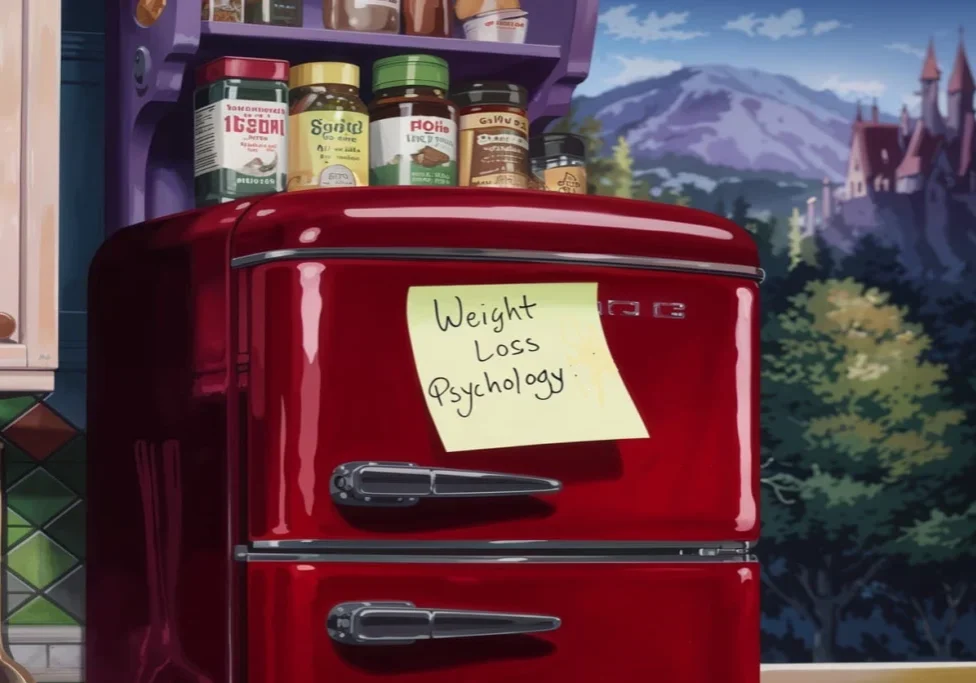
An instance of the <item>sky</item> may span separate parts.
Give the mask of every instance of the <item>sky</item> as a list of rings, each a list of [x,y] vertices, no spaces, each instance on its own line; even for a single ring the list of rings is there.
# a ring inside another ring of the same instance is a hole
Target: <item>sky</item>
[[[896,115],[904,104],[917,113],[919,77],[926,45],[933,38],[942,75],[943,109],[945,88],[954,60],[962,26],[968,55],[976,59],[976,27],[976,0],[818,0],[804,5],[794,0],[739,0],[732,2],[717,0],[600,0],[600,13],[590,77],[576,90],[581,95],[595,95],[617,86],[669,73],[683,66],[718,64],[755,68],[790,76],[817,90],[830,89],[843,98],[868,102],[876,96],[882,110]]]

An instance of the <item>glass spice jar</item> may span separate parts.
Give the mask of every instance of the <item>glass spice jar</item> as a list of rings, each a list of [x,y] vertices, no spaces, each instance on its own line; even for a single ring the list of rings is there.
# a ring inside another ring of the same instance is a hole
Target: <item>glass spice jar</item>
[[[530,140],[531,167],[533,175],[543,190],[574,194],[587,194],[586,155],[585,141],[577,135],[551,133],[535,137]]]
[[[288,155],[289,159],[287,189],[291,191],[340,186],[368,186],[369,156],[368,110],[360,98],[360,71],[358,65],[336,62],[320,62],[297,65],[290,70]]]
[[[323,0],[323,21],[325,28],[333,30],[398,33],[400,29],[400,0]]]
[[[528,93],[524,87],[506,82],[478,82],[460,86],[450,97],[460,109],[458,162],[460,186],[500,187],[527,189],[530,174],[527,111]]]
[[[379,60],[373,64],[373,80],[374,98],[370,105],[370,185],[453,186],[457,185],[457,132],[458,112],[456,106],[445,98],[449,80],[449,69],[446,60],[428,55],[402,55]]]
[[[246,0],[244,18],[246,23],[298,27],[302,27],[303,0]]]
[[[247,196],[282,191],[285,186],[287,163],[286,134],[289,66],[287,61],[226,57],[207,63],[197,71],[194,95],[194,185],[197,207],[238,200]]]
[[[439,37],[451,37],[453,30],[452,20],[453,16],[449,0],[402,0],[403,32],[408,35]]]

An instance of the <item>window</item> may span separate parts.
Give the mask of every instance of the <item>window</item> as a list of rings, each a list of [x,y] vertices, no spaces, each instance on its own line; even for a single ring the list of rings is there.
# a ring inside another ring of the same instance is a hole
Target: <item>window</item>
[[[859,195],[863,193],[863,183],[858,181],[857,186],[857,194]]]
[[[889,158],[888,152],[885,148],[881,152],[881,159],[883,164],[888,164]]]

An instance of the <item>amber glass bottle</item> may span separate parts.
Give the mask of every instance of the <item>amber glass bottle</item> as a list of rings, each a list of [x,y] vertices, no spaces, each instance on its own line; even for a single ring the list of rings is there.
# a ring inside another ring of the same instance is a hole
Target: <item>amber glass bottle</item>
[[[441,58],[425,55],[405,55],[378,60],[373,67],[374,98],[370,105],[370,185],[453,186],[457,184],[457,107],[445,98],[449,81],[448,64]]]
[[[524,87],[504,82],[479,82],[460,87],[450,97],[460,108],[459,143],[459,184],[463,186],[504,187],[526,189],[530,175],[527,107],[528,95]]]
[[[430,36],[435,37],[451,37],[453,29],[452,21],[453,17],[449,0],[402,0],[402,6],[403,28],[406,35]]]

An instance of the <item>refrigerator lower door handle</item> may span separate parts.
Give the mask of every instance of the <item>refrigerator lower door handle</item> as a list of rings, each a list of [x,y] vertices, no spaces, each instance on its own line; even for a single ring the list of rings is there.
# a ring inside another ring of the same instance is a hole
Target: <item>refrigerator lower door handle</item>
[[[334,606],[327,617],[327,629],[330,637],[337,642],[350,645],[408,645],[420,640],[479,637],[541,633],[558,629],[562,623],[559,618],[551,616],[443,609],[419,609],[409,602],[346,602]]]
[[[402,462],[350,462],[339,466],[333,472],[330,484],[330,493],[335,505],[390,507],[404,507],[414,505],[422,498],[491,497],[545,494],[559,492],[563,486],[559,481],[546,478],[467,470],[424,467]]]

